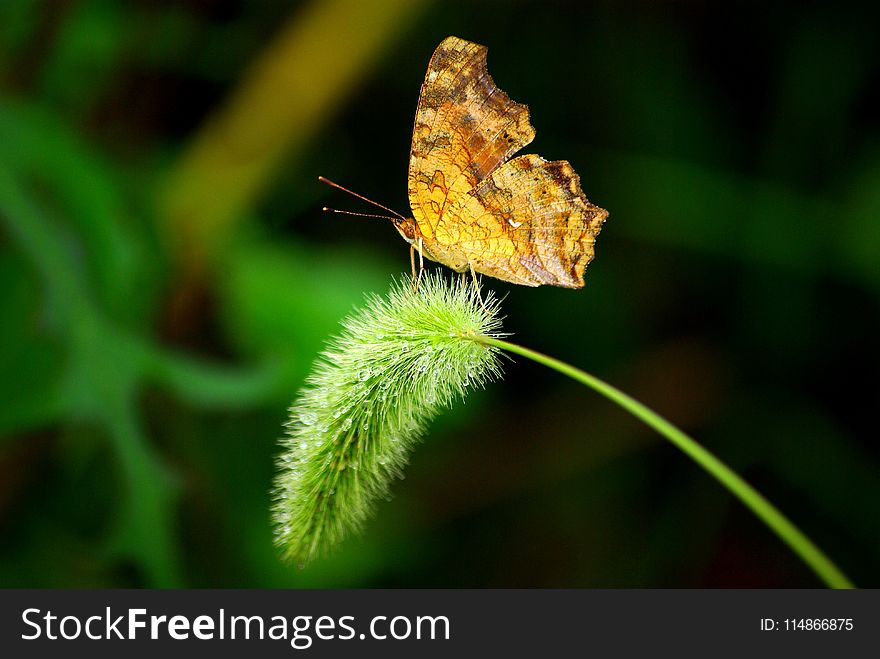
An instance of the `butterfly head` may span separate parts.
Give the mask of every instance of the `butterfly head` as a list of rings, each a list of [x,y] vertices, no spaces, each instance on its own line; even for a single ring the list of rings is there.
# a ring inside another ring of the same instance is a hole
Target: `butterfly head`
[[[409,244],[415,244],[418,235],[418,231],[415,222],[414,218],[394,217],[392,221],[396,229]]]

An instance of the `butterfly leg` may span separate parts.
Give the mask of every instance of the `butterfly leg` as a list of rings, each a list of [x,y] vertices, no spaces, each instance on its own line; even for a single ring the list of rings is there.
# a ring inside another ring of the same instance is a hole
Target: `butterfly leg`
[[[419,237],[418,245],[419,261],[419,267],[418,276],[416,280],[416,287],[417,289],[424,271],[423,246],[423,241],[421,237]]]
[[[423,247],[422,237],[420,237],[417,246],[411,244],[410,249],[410,255],[412,274],[412,290],[417,292],[424,268]],[[418,273],[416,273],[415,256],[415,251],[418,251],[419,257],[419,266]]]
[[[417,290],[417,278],[415,260],[415,247],[412,245],[410,245],[410,251],[411,271],[412,273],[411,278],[411,286],[413,291]]]
[[[488,309],[483,301],[480,290],[480,285],[478,280],[476,274],[473,264],[469,263],[471,277],[476,295],[481,307],[486,313],[491,315],[490,309]],[[461,274],[464,276],[464,273]]]

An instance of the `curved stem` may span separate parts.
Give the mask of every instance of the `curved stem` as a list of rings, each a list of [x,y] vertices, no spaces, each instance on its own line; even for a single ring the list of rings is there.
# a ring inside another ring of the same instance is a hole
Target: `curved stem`
[[[739,499],[806,563],[819,578],[831,588],[855,588],[854,584],[841,571],[814,543],[768,500],[720,460],[696,441],[663,418],[636,400],[609,384],[588,373],[551,357],[509,342],[485,336],[470,335],[466,338],[522,356],[555,370],[589,387],[622,407],[673,443],[716,479]]]

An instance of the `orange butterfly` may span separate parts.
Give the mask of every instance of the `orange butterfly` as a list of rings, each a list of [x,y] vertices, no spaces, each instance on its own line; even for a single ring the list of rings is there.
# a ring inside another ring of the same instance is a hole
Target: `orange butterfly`
[[[513,283],[531,286],[546,284],[572,288],[582,288],[584,270],[594,256],[594,241],[609,213],[588,201],[581,189],[578,176],[567,161],[548,162],[534,153],[509,158],[535,138],[527,106],[517,103],[495,85],[486,68],[487,47],[449,36],[434,51],[422,86],[414,126],[407,188],[413,217],[407,218],[391,210],[395,227],[420,254],[460,272],[480,273]]]

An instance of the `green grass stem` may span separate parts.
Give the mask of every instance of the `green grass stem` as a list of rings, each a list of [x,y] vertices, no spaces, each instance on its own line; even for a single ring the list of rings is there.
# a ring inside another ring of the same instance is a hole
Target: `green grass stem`
[[[713,476],[771,529],[784,543],[788,545],[828,587],[840,589],[847,589],[856,587],[824,552],[768,500],[723,462],[697,442],[668,421],[644,405],[613,386],[590,374],[554,358],[510,342],[484,335],[471,334],[468,338],[485,345],[494,347],[532,360],[559,372],[585,385],[619,405],[669,440]]]

